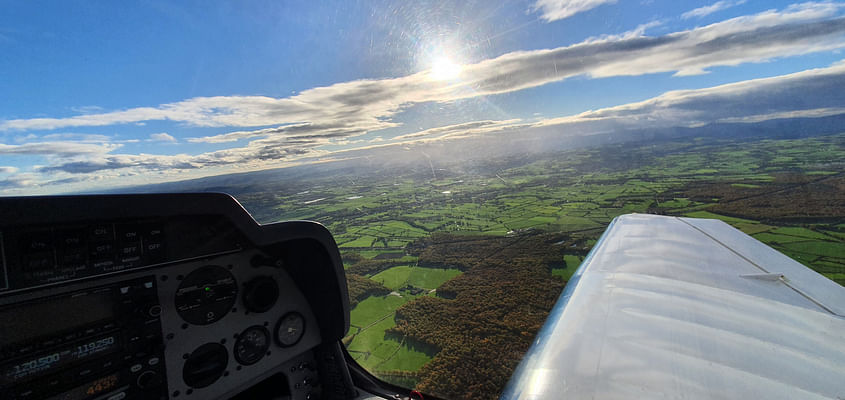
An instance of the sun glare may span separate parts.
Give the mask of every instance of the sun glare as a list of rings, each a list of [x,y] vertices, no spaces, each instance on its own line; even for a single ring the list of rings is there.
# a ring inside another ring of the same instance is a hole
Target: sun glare
[[[461,66],[444,57],[442,57],[435,60],[432,64],[430,75],[433,80],[451,80],[457,78],[460,74],[461,70]]]

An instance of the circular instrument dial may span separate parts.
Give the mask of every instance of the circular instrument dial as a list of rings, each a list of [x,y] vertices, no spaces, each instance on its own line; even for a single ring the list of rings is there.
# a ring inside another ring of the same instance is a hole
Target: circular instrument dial
[[[257,325],[248,328],[239,335],[233,349],[235,359],[241,364],[246,365],[250,365],[256,363],[262,358],[269,348],[271,339],[269,331],[262,326]]]
[[[206,343],[193,351],[188,357],[183,367],[183,380],[189,386],[195,388],[201,388],[209,386],[220,378],[225,371],[228,363],[228,353],[226,349],[223,345],[216,343]]]
[[[291,312],[285,315],[277,322],[275,333],[276,343],[282,347],[290,347],[299,342],[303,335],[305,330],[305,321],[303,316],[296,312]]]
[[[204,266],[193,271],[181,281],[175,296],[175,304],[178,313],[186,322],[197,325],[208,325],[221,319],[231,310],[236,301],[238,288],[234,277],[228,270],[219,266]]]
[[[271,309],[277,302],[279,295],[279,288],[277,283],[271,276],[261,276],[251,280],[244,285],[244,290],[243,299],[245,306],[249,311],[259,313],[265,312]]]

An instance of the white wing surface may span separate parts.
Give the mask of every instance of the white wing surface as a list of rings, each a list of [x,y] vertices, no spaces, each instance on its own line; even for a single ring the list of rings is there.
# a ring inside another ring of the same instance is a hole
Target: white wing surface
[[[540,333],[501,398],[508,399],[845,399],[845,288],[720,221],[635,214],[617,217],[567,286]]]

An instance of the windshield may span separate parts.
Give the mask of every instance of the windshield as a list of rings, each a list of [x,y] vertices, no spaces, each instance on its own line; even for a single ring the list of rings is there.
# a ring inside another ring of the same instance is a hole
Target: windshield
[[[845,284],[845,20],[845,3],[725,0],[709,2],[584,0],[532,0],[501,3],[456,1],[214,2],[60,2],[4,1],[0,9],[0,193],[5,196],[56,194],[219,191],[234,195],[260,223],[308,218],[328,226],[340,248],[348,279],[352,326],[343,342],[349,354],[375,377],[444,398],[497,398],[574,272],[613,218],[631,212],[720,219],[840,284]]]

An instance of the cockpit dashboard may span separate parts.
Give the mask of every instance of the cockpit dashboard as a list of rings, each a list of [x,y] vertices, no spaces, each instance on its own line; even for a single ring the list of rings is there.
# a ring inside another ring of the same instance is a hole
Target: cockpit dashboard
[[[323,226],[308,221],[258,225],[232,197],[221,194],[159,194],[10,198],[0,199],[0,370],[0,398],[70,400],[275,398],[317,399],[352,390],[339,342],[349,326],[349,308],[342,264],[333,238]]]

